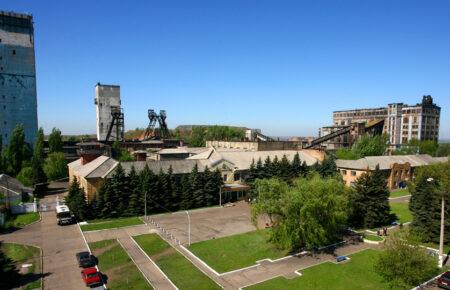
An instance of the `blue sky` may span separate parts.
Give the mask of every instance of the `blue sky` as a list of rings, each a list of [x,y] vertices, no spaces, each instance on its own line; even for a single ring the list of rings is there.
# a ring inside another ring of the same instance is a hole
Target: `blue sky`
[[[40,125],[48,132],[54,126],[58,127],[66,134],[95,133],[94,86],[97,82],[120,85],[126,129],[148,126],[147,108],[167,109],[169,128],[181,124],[226,124],[260,128],[267,135],[316,135],[320,126],[331,124],[332,110],[383,106],[390,102],[418,103],[424,94],[431,94],[442,108],[440,138],[450,138],[450,1],[254,1],[86,1],[26,1],[2,0],[0,9],[33,13],[35,23],[39,116]]]

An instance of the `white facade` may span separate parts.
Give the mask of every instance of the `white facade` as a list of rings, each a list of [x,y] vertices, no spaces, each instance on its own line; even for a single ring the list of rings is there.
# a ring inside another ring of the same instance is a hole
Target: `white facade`
[[[120,90],[120,86],[114,85],[105,85],[98,83],[95,87],[96,120],[97,127],[97,140],[102,141],[106,140],[108,130],[113,119],[111,114],[112,110],[121,110]],[[111,131],[111,135],[110,140],[117,140],[117,129],[115,124]],[[119,125],[119,139],[123,134],[122,129]]]

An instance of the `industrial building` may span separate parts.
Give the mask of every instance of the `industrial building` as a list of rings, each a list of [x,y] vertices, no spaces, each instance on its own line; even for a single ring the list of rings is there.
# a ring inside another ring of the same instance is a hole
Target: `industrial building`
[[[386,178],[388,190],[393,190],[407,186],[407,182],[413,181],[414,176],[414,172],[417,167],[448,161],[448,157],[432,157],[426,154],[422,154],[420,155],[386,156],[370,156],[358,159],[359,160],[336,160],[336,165],[345,183],[349,186],[353,185],[362,174],[373,171],[378,166]]]
[[[15,126],[21,123],[24,127],[25,137],[26,143],[33,144],[38,127],[35,59],[34,36],[33,18],[31,15],[0,11],[0,133],[4,143],[7,143]]]
[[[113,141],[117,140],[122,141],[124,138],[124,115],[121,107],[120,90],[120,86],[116,85],[108,85],[97,83],[95,87],[95,97],[97,130],[97,141]]]
[[[389,137],[389,142],[392,147],[398,147],[414,139],[419,140],[431,140],[438,141],[439,134],[440,114],[440,107],[433,103],[433,97],[429,96],[423,96],[422,102],[412,106],[402,103],[395,103],[389,104],[385,107],[375,108],[338,111],[333,111],[333,125],[319,128],[319,137],[324,137],[322,144],[326,149],[337,149],[351,146],[361,134],[365,134],[368,129],[376,128],[375,124],[383,131],[374,133],[386,133]],[[332,134],[336,135],[332,138],[326,138],[326,136]],[[362,123],[367,128],[360,128]],[[346,130],[351,127],[351,130]]]

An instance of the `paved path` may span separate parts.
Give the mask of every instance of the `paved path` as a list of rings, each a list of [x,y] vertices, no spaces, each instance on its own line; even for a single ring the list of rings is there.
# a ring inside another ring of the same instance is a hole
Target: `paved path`
[[[125,237],[120,237],[118,240],[123,247],[134,261],[136,265],[155,289],[160,289],[164,290],[168,289],[172,290],[176,288],[165,276],[155,264],[151,262],[151,261],[135,243],[130,236]]]
[[[0,240],[7,242],[11,242],[24,244],[28,244],[41,247],[43,256],[44,289],[53,289],[51,290],[61,289],[78,290],[86,288],[80,276],[80,269],[77,264],[75,257],[75,253],[87,250],[77,225],[62,226],[58,226],[56,222],[56,217],[54,212],[41,212],[42,221],[31,225],[9,234],[0,235]]]

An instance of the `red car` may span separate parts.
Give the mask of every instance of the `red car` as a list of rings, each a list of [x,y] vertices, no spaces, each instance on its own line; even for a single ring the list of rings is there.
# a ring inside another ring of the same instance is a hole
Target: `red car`
[[[81,275],[84,282],[85,282],[86,286],[90,286],[102,284],[102,278],[100,272],[99,273],[95,267],[89,267],[91,268],[86,268],[81,271]]]
[[[437,279],[437,283],[438,287],[446,289],[450,289],[450,271],[448,271],[443,274]]]

